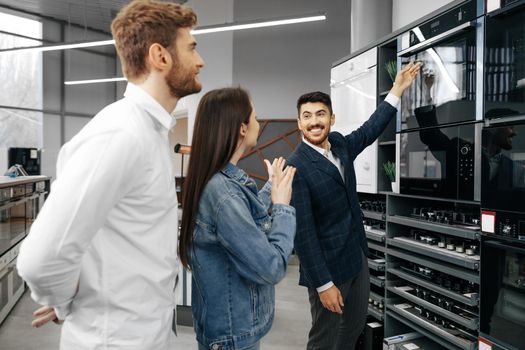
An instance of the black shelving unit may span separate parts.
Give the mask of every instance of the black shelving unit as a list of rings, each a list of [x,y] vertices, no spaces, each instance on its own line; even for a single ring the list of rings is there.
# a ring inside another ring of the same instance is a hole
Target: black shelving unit
[[[394,117],[390,122],[385,130],[378,140],[378,167],[379,171],[378,182],[378,191],[391,191],[391,182],[386,175],[383,169],[383,164],[388,161],[395,162],[396,130],[396,122]],[[378,106],[382,102],[388,94],[393,84],[393,83],[385,67],[388,62],[397,62],[397,39],[393,39],[379,46],[378,45],[377,88],[377,102]]]
[[[369,251],[368,263],[370,275],[370,291],[368,313],[370,321],[383,323],[384,319],[385,304],[386,264],[385,253],[386,255],[386,195],[382,194],[377,194],[359,193],[360,203],[364,218],[365,234],[366,234]]]
[[[387,194],[386,238],[385,325],[385,338],[405,332],[415,331],[449,349],[477,350],[477,337],[479,333],[479,291],[480,277],[479,273],[480,259],[479,251],[480,235],[479,221],[475,214],[480,212],[479,203],[462,201],[438,200],[428,197]]]

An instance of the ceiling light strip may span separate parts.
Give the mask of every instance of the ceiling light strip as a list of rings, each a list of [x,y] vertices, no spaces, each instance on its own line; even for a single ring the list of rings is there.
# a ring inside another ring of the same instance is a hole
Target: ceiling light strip
[[[308,22],[326,20],[326,15],[321,15],[305,17],[290,19],[274,20],[270,21],[249,23],[241,24],[232,24],[225,26],[196,29],[192,31],[193,35],[205,34],[210,33],[228,31],[232,31],[246,29],[266,27]]]
[[[115,41],[111,39],[111,40],[96,41],[88,42],[77,42],[67,43],[55,45],[43,45],[37,46],[23,47],[4,49],[0,50],[0,53],[17,52],[41,52],[62,50],[71,49],[93,47],[110,45],[114,45]]]
[[[192,35],[197,35],[218,32],[257,28],[309,22],[326,20],[326,14],[319,14],[319,15],[296,18],[272,20],[260,22],[238,23],[232,23],[216,26],[203,27],[192,30]],[[114,45],[115,41],[111,39],[107,40],[86,42],[75,42],[59,44],[22,47],[4,49],[0,49],[0,54],[14,52],[43,52],[60,50],[84,48],[110,45]]]
[[[124,77],[114,77],[114,78],[94,79],[86,80],[66,81],[63,83],[66,85],[75,85],[88,84],[102,83],[113,82],[124,81],[128,80]]]

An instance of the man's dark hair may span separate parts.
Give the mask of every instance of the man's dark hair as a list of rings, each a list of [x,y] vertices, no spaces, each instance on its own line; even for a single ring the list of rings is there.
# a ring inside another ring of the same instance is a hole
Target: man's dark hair
[[[298,117],[300,117],[300,109],[302,105],[311,102],[311,103],[315,103],[319,102],[322,103],[328,107],[330,115],[333,115],[331,100],[330,96],[328,94],[318,91],[315,92],[312,92],[304,94],[300,96],[297,102],[297,105]]]

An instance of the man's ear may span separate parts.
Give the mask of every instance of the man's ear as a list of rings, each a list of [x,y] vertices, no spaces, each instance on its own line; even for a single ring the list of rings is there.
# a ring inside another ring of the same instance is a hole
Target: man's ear
[[[335,123],[335,116],[336,118],[335,114],[332,114],[331,119],[331,125],[332,127]]]
[[[153,43],[149,48],[148,53],[148,62],[151,67],[157,70],[165,70],[170,68],[172,63],[172,58],[168,51],[161,45],[157,43]]]

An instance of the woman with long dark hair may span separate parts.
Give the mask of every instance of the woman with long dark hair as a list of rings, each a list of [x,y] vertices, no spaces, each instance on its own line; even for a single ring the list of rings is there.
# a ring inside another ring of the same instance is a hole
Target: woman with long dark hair
[[[259,349],[260,340],[270,329],[274,314],[274,285],[284,277],[289,256],[292,252],[296,221],[294,208],[289,205],[295,168],[285,167],[283,158],[275,159],[272,164],[265,160],[271,180],[258,192],[254,181],[241,169],[235,165],[245,151],[256,144],[259,131],[259,126],[251,100],[247,92],[240,88],[225,88],[211,91],[204,95],[199,104],[194,127],[191,157],[183,194],[183,210],[179,252],[182,264],[192,270],[192,312],[199,349]]]

